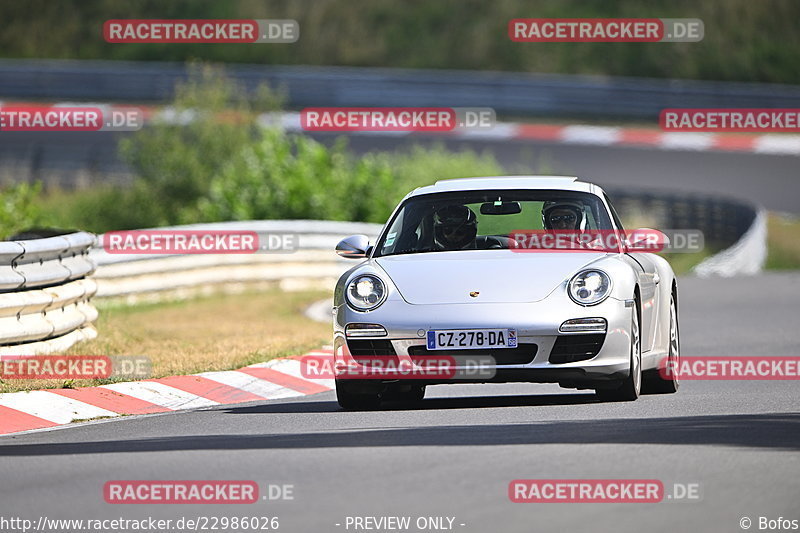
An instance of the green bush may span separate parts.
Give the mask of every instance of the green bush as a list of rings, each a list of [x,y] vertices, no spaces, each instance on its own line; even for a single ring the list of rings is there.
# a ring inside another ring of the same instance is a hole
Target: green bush
[[[394,206],[409,190],[441,179],[503,173],[495,158],[469,151],[450,152],[440,145],[432,148],[415,147],[400,153],[370,153],[359,157],[350,153],[343,138],[328,146],[308,137],[257,124],[260,112],[280,110],[281,95],[263,86],[254,99],[216,68],[195,65],[192,78],[178,88],[176,98],[170,107],[174,117],[187,117],[191,120],[158,120],[122,141],[120,150],[138,177],[130,188],[105,186],[73,192],[51,191],[39,201],[49,226],[70,226],[97,232],[216,221],[269,219],[314,219],[385,222]],[[37,191],[31,190],[25,198],[30,199]],[[13,209],[23,207],[19,200]]]
[[[15,234],[42,224],[43,218],[42,211],[37,201],[41,191],[41,184],[37,182],[32,184],[23,182],[6,186],[0,189],[0,238],[5,239]]]
[[[173,119],[162,118],[120,143],[121,155],[135,170],[139,180],[123,201],[128,220],[118,220],[125,225],[139,224],[142,217],[136,213],[137,208],[143,209],[149,224],[155,226],[196,222],[196,204],[207,195],[212,181],[241,149],[252,144],[258,133],[256,121],[259,112],[279,110],[282,99],[281,95],[262,87],[255,100],[240,87],[226,78],[222,70],[210,66],[194,65],[189,80],[176,88],[176,96],[169,110]]]
[[[157,226],[163,212],[159,203],[154,201],[154,196],[141,181],[128,188],[122,188],[111,185],[104,185],[73,191],[52,190],[46,192],[38,202],[45,213],[45,225],[52,227],[71,227],[93,232],[100,233],[110,230],[121,230],[138,229]]]
[[[226,169],[212,181],[207,195],[198,202],[197,219],[213,221],[255,219],[300,219],[305,218],[339,220],[373,220],[385,211],[386,196],[376,199],[371,190],[384,192],[391,184],[392,177],[388,165],[380,158],[373,156],[356,159],[347,154],[343,142],[329,148],[307,137],[286,134],[278,130],[271,129],[263,131],[259,139],[235,154]]]
[[[263,86],[254,100],[216,68],[195,66],[193,78],[179,88],[171,108],[177,117],[185,115],[194,117],[182,125],[163,120],[147,127],[124,141],[121,146],[122,153],[138,176],[134,186],[128,190],[104,189],[90,192],[74,202],[76,218],[85,227],[95,230],[127,229],[187,223],[258,219],[316,219],[384,222],[399,199],[414,187],[431,183],[437,179],[501,173],[500,165],[489,155],[481,156],[469,151],[452,153],[441,147],[426,149],[418,147],[401,154],[367,154],[359,158],[349,153],[344,139],[329,147],[308,137],[257,125],[259,112],[280,110],[281,95]]]
[[[257,219],[316,219],[384,222],[397,202],[412,188],[431,183],[436,179],[500,173],[500,166],[489,156],[480,157],[472,152],[450,153],[442,148],[426,149],[415,147],[409,154],[368,154],[359,158],[348,155],[344,141],[339,141],[331,149],[308,137],[288,135],[276,130],[266,130],[258,142],[238,152],[224,172],[212,181],[208,196],[201,199],[198,205],[196,220],[215,221]]]

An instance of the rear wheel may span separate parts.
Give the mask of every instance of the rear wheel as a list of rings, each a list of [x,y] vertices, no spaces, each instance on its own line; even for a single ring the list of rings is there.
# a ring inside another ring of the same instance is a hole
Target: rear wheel
[[[676,299],[674,294],[672,294],[670,304],[670,317],[669,334],[670,338],[668,355],[666,368],[672,370],[666,376],[662,376],[658,369],[649,372],[644,381],[645,392],[652,393],[668,394],[677,392],[680,385],[679,380],[678,372],[680,360],[680,349],[679,330]]]
[[[637,299],[633,309],[632,316],[630,333],[631,337],[630,362],[630,370],[629,375],[622,383],[619,387],[612,389],[596,389],[596,394],[601,400],[608,401],[634,401],[640,396],[642,380],[641,355],[641,347],[639,317],[639,303]]]
[[[338,404],[345,410],[370,410],[378,408],[380,405],[381,398],[379,393],[373,393],[353,392],[346,387],[341,380],[336,380],[336,391]]]

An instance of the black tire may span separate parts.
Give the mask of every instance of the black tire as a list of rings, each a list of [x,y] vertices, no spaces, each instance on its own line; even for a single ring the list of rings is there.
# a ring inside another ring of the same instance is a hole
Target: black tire
[[[639,396],[641,392],[642,380],[641,355],[641,340],[640,336],[639,303],[637,298],[632,314],[631,325],[631,334],[632,340],[630,354],[630,371],[628,377],[623,381],[619,387],[611,389],[596,389],[596,394],[602,401],[635,401]]]
[[[382,399],[389,401],[395,401],[404,404],[415,404],[419,402],[424,398],[426,391],[426,385],[412,385],[408,391],[391,391],[383,395]]]
[[[338,405],[346,410],[372,410],[380,407],[381,397],[379,393],[357,393],[349,391],[346,386],[344,386],[340,380],[336,380],[336,392]]]
[[[643,382],[644,392],[650,394],[667,394],[676,393],[680,387],[679,377],[676,371],[665,377],[658,370],[654,370],[647,373]],[[667,363],[667,368],[678,369],[680,360],[680,348],[679,325],[675,294],[672,293],[670,303],[670,342]]]

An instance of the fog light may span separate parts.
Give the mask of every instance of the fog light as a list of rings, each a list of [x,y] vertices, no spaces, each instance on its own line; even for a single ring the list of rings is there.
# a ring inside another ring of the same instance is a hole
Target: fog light
[[[386,336],[387,332],[384,327],[378,324],[356,323],[352,324],[348,324],[345,329],[346,336],[351,337],[369,337]]]
[[[607,328],[607,321],[603,318],[580,318],[578,319],[571,319],[563,322],[559,328],[559,331],[563,333],[592,332],[605,332]]]

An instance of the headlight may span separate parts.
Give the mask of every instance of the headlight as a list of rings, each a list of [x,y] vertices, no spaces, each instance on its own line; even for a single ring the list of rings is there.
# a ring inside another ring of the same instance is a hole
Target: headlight
[[[373,309],[380,305],[384,301],[386,294],[385,285],[377,276],[366,274],[354,277],[350,282],[346,290],[346,296],[349,304],[357,310],[366,311]]]
[[[581,305],[592,305],[597,304],[604,300],[610,293],[611,285],[611,281],[609,277],[605,272],[598,270],[585,270],[575,275],[570,281],[568,285],[568,292],[573,301]]]

